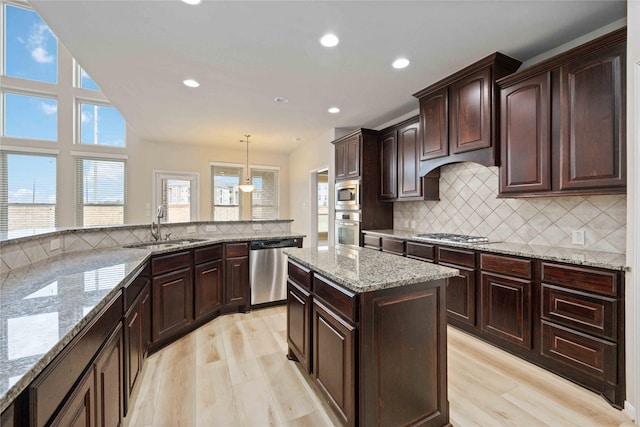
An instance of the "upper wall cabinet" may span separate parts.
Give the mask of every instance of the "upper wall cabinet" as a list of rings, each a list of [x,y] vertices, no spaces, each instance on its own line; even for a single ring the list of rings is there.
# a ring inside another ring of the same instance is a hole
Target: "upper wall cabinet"
[[[613,194],[626,192],[626,174],[625,101],[624,97],[625,75],[626,29],[621,29],[500,80],[501,128],[501,144],[502,165],[500,169],[500,196],[505,197],[524,197],[581,194]]]
[[[354,134],[340,141],[335,143],[335,177],[336,181],[346,179],[360,178],[360,164],[361,162],[360,155],[362,135],[358,134]]]
[[[422,176],[445,164],[467,161],[471,161],[488,166],[495,166],[499,164],[498,147],[499,128],[493,124],[499,115],[498,93],[495,81],[517,70],[521,62],[497,52],[430,86],[415,94],[420,104],[420,129],[419,133],[420,175]]]

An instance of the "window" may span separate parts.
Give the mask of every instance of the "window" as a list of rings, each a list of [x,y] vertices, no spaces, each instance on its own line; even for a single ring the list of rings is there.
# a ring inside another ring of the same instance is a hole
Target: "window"
[[[243,173],[243,168],[239,166],[217,165],[212,165],[211,169],[212,181],[212,219],[215,221],[230,221],[242,219],[242,196],[239,189]]]
[[[278,171],[271,169],[251,169],[251,177],[252,183],[257,188],[251,193],[252,201],[252,219],[257,220],[274,219],[278,219]]]
[[[89,144],[121,147],[125,147],[125,121],[121,114],[113,107],[80,102],[79,106],[80,114],[80,140],[81,144]]]
[[[77,221],[80,226],[114,225],[124,223],[124,213],[126,188],[125,181],[125,161],[79,158],[76,160],[77,188]]]
[[[166,172],[154,171],[155,181],[154,180],[155,202],[154,210],[150,213],[155,217],[155,206],[160,205],[164,207],[165,216],[160,221],[164,223],[187,222],[197,220],[198,212],[199,175],[197,173],[181,172]]]
[[[78,87],[91,90],[100,91],[99,87],[97,85],[93,80],[86,72],[83,68],[78,65],[78,73],[79,77],[77,85]]]
[[[3,152],[0,158],[0,216],[0,231],[10,238],[21,234],[16,232],[21,230],[47,229],[56,227],[56,156],[8,153]]]
[[[58,59],[57,40],[49,28],[35,11],[7,4],[5,8],[5,52],[4,63],[7,76],[53,83],[57,83]]]
[[[4,136],[29,139],[36,139],[53,141],[57,141],[57,99],[6,92],[4,94],[5,116],[5,121]]]

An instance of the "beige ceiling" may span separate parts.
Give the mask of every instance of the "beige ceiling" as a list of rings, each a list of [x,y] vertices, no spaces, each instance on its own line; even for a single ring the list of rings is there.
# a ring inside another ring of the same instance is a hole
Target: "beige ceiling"
[[[625,1],[253,1],[207,1],[192,7],[178,0],[33,0],[33,6],[127,120],[128,124],[142,139],[236,147],[245,132],[252,133],[252,148],[286,152],[334,127],[373,127],[417,108],[414,92],[497,50],[523,61],[625,16]],[[340,45],[331,49],[320,46],[319,37],[332,31],[340,37]],[[401,55],[410,59],[412,64],[404,70],[394,70],[390,63]],[[193,90],[181,84],[189,77],[198,80],[202,86]],[[329,106],[340,106],[341,112],[335,116],[326,112]],[[276,96],[290,99],[285,105],[273,102]]]

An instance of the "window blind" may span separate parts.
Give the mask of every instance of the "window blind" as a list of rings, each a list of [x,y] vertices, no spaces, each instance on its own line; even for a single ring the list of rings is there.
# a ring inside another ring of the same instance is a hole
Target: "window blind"
[[[18,237],[23,234],[25,230],[39,230],[52,228],[56,227],[57,200],[56,167],[57,160],[56,156],[2,152],[0,156],[0,232],[9,238]]]
[[[273,170],[251,169],[251,176],[252,184],[256,187],[252,194],[252,219],[256,220],[277,219],[279,214],[278,191],[278,170]]]
[[[124,213],[126,202],[126,162],[118,160],[109,160],[85,158],[76,158],[76,212],[78,225],[83,226],[115,225],[124,223]]]
[[[242,219],[242,197],[239,188],[242,178],[243,171],[242,167],[225,166],[211,165],[212,187],[212,193],[211,197],[212,203],[212,214],[211,216],[214,221],[230,221]]]

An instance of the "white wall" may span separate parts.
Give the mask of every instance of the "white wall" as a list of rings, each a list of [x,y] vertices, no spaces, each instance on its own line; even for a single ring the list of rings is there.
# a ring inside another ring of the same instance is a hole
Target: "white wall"
[[[303,245],[308,248],[312,242],[311,218],[312,204],[317,202],[311,198],[315,192],[311,190],[311,174],[322,169],[329,169],[329,207],[333,206],[334,170],[334,164],[333,146],[330,142],[336,138],[336,132],[332,129],[320,135],[315,139],[307,142],[289,154],[289,181],[290,217],[293,221],[291,231],[307,235]],[[333,231],[334,211],[329,209],[329,241],[333,242]]]
[[[640,172],[638,168],[640,164],[640,150],[638,146],[640,142],[640,2],[637,0],[627,1],[627,119],[627,163],[628,167],[627,208],[627,263],[631,268],[626,277],[626,322],[625,326],[626,348],[626,364],[627,394],[625,408],[626,413],[637,421],[640,409],[640,340],[638,336],[640,332],[640,276],[636,273],[640,267],[640,252],[638,245],[640,238],[640,201],[637,194],[640,189]]]
[[[146,203],[152,203],[152,196],[153,170],[163,170],[177,172],[194,172],[199,173],[200,184],[199,205],[199,220],[211,220],[211,187],[210,162],[216,162],[246,164],[246,148],[232,149],[215,148],[210,146],[175,143],[154,142],[142,140],[137,140],[129,144],[128,152],[129,156],[128,165],[128,198],[127,223],[141,223],[150,221],[152,217],[146,216],[145,207]],[[251,143],[250,145],[249,161],[251,165],[272,166],[279,167],[280,204],[279,215],[280,219],[289,219],[289,155],[259,150],[259,143]],[[250,194],[244,194],[245,207],[250,203]],[[245,209],[245,219],[249,219],[249,210]]]

